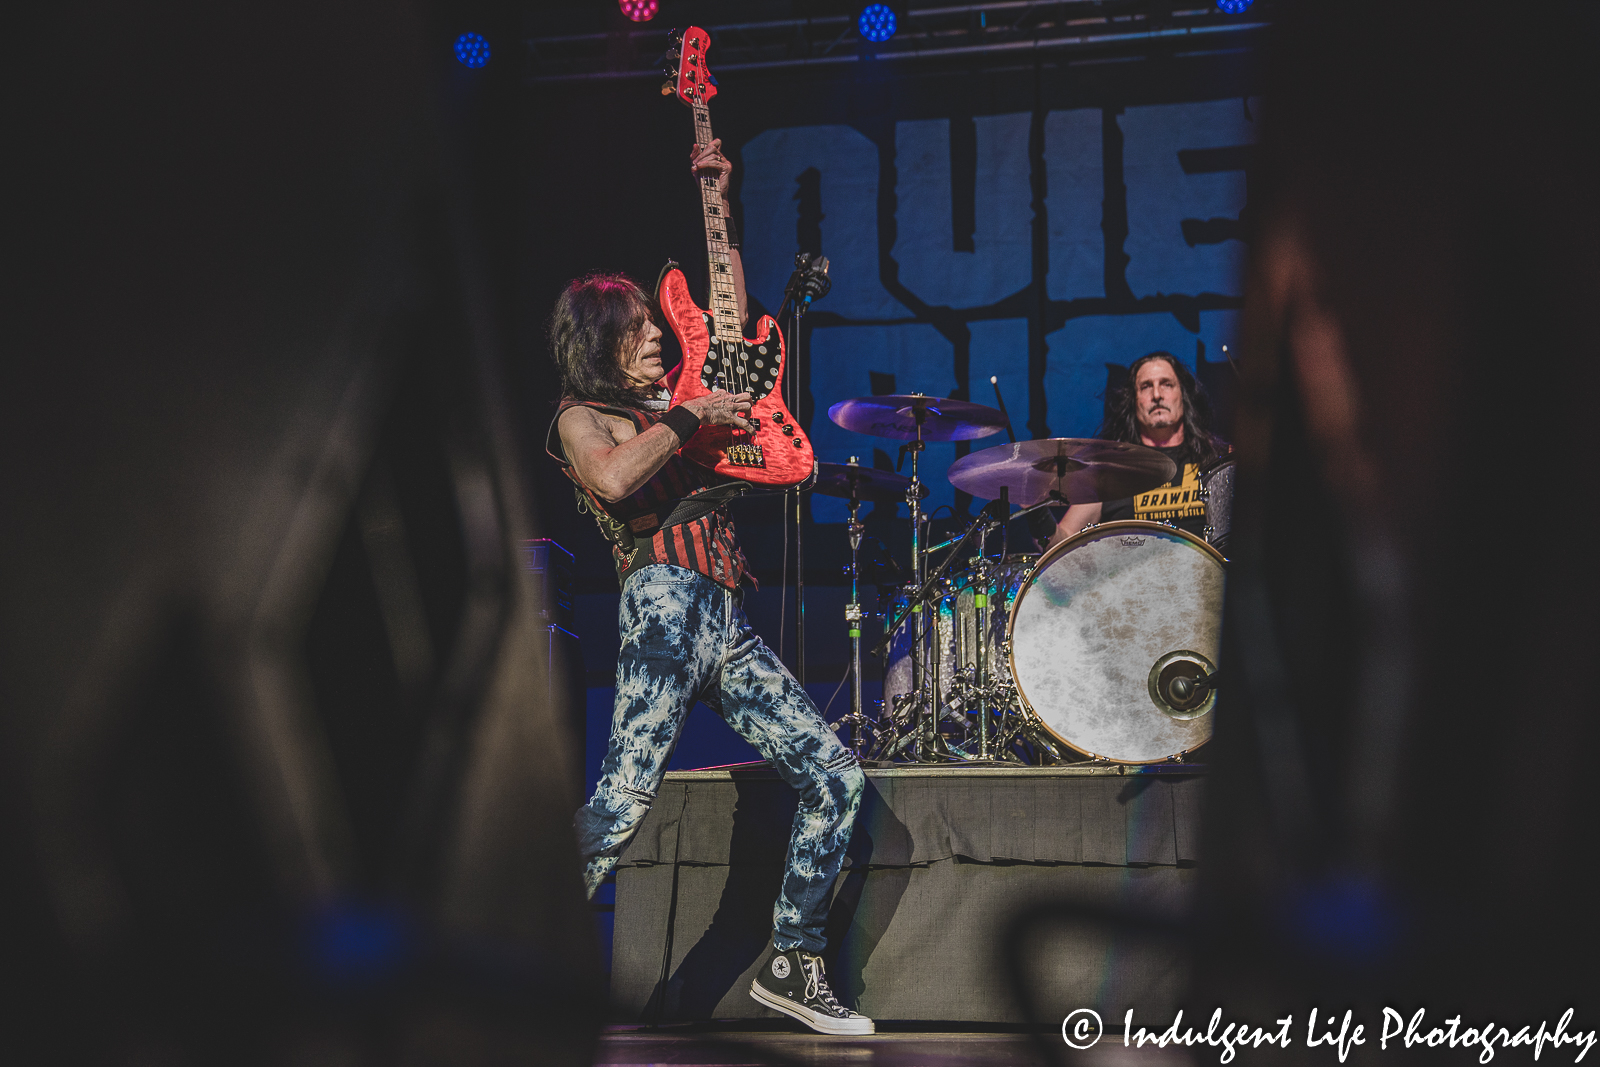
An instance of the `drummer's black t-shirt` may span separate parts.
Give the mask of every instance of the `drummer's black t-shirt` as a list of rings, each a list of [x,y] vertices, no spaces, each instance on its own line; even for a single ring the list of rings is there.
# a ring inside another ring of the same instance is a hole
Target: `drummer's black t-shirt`
[[[1164,485],[1134,497],[1105,502],[1100,522],[1133,519],[1170,523],[1197,536],[1203,536],[1205,521],[1204,501],[1199,492],[1201,487],[1198,464],[1184,462],[1180,457],[1184,450],[1182,446],[1154,449],[1174,460],[1178,470],[1172,480]]]

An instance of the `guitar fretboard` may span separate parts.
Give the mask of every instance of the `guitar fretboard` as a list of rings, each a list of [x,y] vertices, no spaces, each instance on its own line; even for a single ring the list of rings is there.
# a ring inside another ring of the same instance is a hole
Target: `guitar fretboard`
[[[706,232],[710,275],[709,300],[718,339],[735,341],[743,335],[739,316],[722,201],[716,174],[699,175],[699,180]],[[696,145],[708,145],[714,140],[708,109],[702,102],[692,105],[696,134]]]

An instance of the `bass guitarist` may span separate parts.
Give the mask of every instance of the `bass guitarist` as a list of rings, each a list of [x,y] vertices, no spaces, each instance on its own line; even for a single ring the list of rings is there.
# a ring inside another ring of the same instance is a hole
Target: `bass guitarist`
[[[864,774],[794,678],[748,624],[741,606],[743,586],[754,585],[725,507],[725,479],[679,455],[680,448],[702,424],[749,428],[750,395],[717,390],[673,407],[649,300],[636,284],[619,275],[594,275],[571,283],[558,300],[548,335],[563,376],[563,401],[546,445],[578,487],[580,506],[592,511],[612,546],[622,590],[615,710],[608,750],[595,793],[574,819],[591,897],[637,830],[655,797],[687,715],[697,700],[704,701],[755,747],[799,794],[783,882],[773,912],[773,939],[751,988],[751,997],[825,1034],[873,1034],[873,1022],[840,1005],[830,989],[820,955],[830,894],[845,855],[864,784]],[[716,175],[730,229],[727,192],[732,166],[715,139],[690,153],[694,175]],[[745,286],[736,235],[728,233],[740,320],[745,319]]]

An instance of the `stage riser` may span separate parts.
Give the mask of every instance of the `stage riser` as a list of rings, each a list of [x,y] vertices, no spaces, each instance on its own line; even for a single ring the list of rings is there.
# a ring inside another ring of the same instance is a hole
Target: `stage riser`
[[[1053,776],[1031,771],[1003,777],[916,776],[871,771],[850,862],[837,883],[828,929],[830,973],[836,989],[871,1017],[999,1024],[1025,1021],[1012,996],[1000,954],[1001,936],[1014,915],[1042,902],[1111,907],[1164,918],[1182,914],[1197,876],[1195,847],[1202,779],[1195,775]],[[788,787],[771,778],[685,780],[673,775],[619,869],[611,994],[613,1016],[619,1023],[775,1016],[748,998],[747,990],[767,943],[795,799]],[[1189,976],[1178,946],[1160,938],[1114,939],[1104,927],[1081,924],[1042,928],[1029,949],[1027,984],[1041,1012],[1059,1017],[1083,1005],[1119,1016],[1130,1005],[1142,1016],[1171,1017]],[[670,934],[665,989],[660,982]]]

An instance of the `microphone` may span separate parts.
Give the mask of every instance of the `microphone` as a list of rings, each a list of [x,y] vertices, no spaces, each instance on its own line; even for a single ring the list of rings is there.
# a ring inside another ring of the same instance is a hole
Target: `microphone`
[[[795,270],[785,290],[786,296],[796,300],[803,306],[808,306],[814,300],[825,296],[831,288],[831,280],[828,275],[829,261],[825,256],[802,252],[795,256]]]
[[[1172,678],[1168,685],[1171,704],[1180,707],[1188,703],[1199,694],[1218,687],[1220,671],[1202,677],[1196,678],[1181,674]]]

